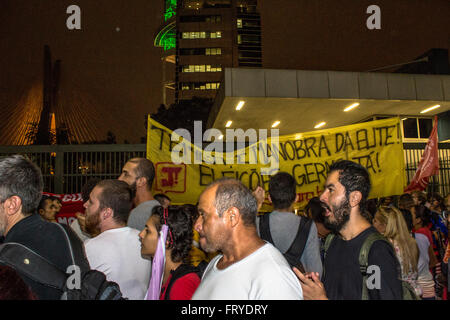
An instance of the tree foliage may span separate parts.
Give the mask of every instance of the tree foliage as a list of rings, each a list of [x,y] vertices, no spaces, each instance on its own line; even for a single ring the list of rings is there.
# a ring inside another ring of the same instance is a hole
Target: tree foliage
[[[182,100],[177,103],[172,104],[168,109],[162,103],[159,107],[156,113],[151,114],[151,117],[171,130],[175,130],[179,128],[187,129],[193,137],[194,129],[194,121],[201,121],[203,130],[204,132],[206,129],[206,125],[211,108],[213,104],[213,100],[211,99],[199,98],[195,97],[190,100]]]

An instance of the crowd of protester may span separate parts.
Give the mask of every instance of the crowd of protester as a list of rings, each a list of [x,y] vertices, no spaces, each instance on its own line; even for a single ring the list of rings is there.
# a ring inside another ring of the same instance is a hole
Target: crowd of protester
[[[57,223],[56,216],[61,208],[61,201],[56,197],[42,196],[43,186],[41,171],[22,155],[0,159],[0,235],[4,244],[18,243],[32,250],[64,272],[70,267],[73,254],[82,256],[82,264],[105,275],[107,280],[117,283],[124,298],[136,300],[245,299],[284,299],[288,300],[317,299],[357,300],[362,299],[403,299],[448,300],[448,259],[450,255],[448,232],[450,225],[450,193],[444,197],[435,192],[427,193],[420,191],[377,199],[368,199],[371,188],[369,175],[363,167],[351,161],[340,161],[331,165],[322,195],[310,199],[304,210],[295,210],[298,199],[295,180],[289,173],[279,172],[271,177],[267,191],[260,187],[251,191],[237,180],[225,178],[216,180],[199,195],[197,204],[171,205],[171,199],[165,194],[151,194],[155,172],[152,162],[143,158],[129,159],[117,180],[90,179],[81,190],[85,211],[76,213],[76,219],[68,226]],[[45,286],[34,276],[12,268],[0,257],[0,299],[11,300],[59,299],[63,292],[55,288]],[[273,206],[273,213],[258,213],[266,197]],[[75,236],[75,242],[68,246],[64,235]]]

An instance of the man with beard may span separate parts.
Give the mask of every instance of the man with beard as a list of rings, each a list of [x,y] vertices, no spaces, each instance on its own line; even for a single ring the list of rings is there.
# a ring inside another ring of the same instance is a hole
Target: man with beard
[[[250,300],[273,299],[295,300],[302,299],[302,291],[298,281],[284,257],[272,244],[264,242],[257,234],[256,225],[257,201],[250,191],[239,180],[225,178],[216,181],[207,187],[200,196],[198,210],[200,215],[195,224],[194,228],[200,235],[199,243],[206,252],[219,251],[223,253],[213,258],[206,268],[200,285],[192,297],[193,300]]]
[[[335,235],[326,252],[324,262],[324,274],[321,282],[317,273],[303,274],[299,271],[294,269],[301,282],[305,299],[317,300],[322,299],[345,300],[358,300],[362,299],[363,283],[363,276],[360,269],[359,258],[360,250],[365,239],[371,234],[378,231],[368,222],[368,215],[365,208],[371,185],[368,172],[364,167],[351,161],[343,160],[335,163],[330,167],[330,171],[325,184],[325,189],[320,197],[321,202],[326,210],[325,217],[325,227],[332,231]],[[368,266],[375,266],[375,272],[370,275],[375,277],[374,286],[367,285],[370,300],[385,299],[402,299],[402,285],[398,275],[399,265],[393,247],[384,241],[375,241],[372,246],[368,255]]]
[[[64,229],[68,233],[74,233],[70,228],[43,220],[36,211],[42,195],[43,187],[42,175],[40,169],[30,161],[19,155],[0,159],[0,235],[5,236],[4,243],[18,243],[35,252],[53,264],[64,273],[76,262],[72,258],[71,253]],[[28,285],[39,300],[59,300],[63,292],[53,287],[43,285],[38,281],[42,275],[42,270],[33,269],[37,272],[34,278],[21,274],[22,279]],[[84,255],[82,242],[73,234],[72,250],[80,250],[74,255],[83,258],[77,264],[85,264],[84,268],[90,268]],[[51,273],[44,276],[51,278]],[[25,258],[24,263],[29,260]]]
[[[121,174],[118,179],[127,183],[132,189],[134,194],[133,203],[135,207],[130,213],[128,221],[128,226],[135,229],[140,230],[144,229],[147,221],[151,214],[153,207],[160,205],[158,201],[154,199],[151,191],[153,182],[155,175],[155,171],[153,163],[149,160],[145,158],[131,158],[124,166]]]
[[[139,231],[127,226],[127,221],[132,205],[132,192],[127,183],[117,180],[103,180],[96,185],[90,194],[89,199],[84,205],[86,212],[85,227],[89,234],[101,233],[97,236],[85,241],[85,249],[91,268],[103,272],[106,276],[108,281],[116,282],[119,286],[124,297],[135,300],[143,299],[148,288],[151,269],[151,262],[141,257],[140,250]]]

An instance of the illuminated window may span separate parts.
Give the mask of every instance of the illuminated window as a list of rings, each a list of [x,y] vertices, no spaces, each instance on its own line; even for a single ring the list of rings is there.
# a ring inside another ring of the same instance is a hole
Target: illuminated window
[[[188,39],[189,37],[189,33],[187,32],[183,32],[182,35],[183,40],[184,39]]]
[[[205,48],[205,55],[221,55],[221,48]]]
[[[216,33],[215,32],[211,32],[210,34],[210,38],[214,39],[215,37],[216,39]]]
[[[221,31],[217,31],[216,33],[216,37],[219,38],[221,38]]]
[[[241,35],[238,35],[237,38],[238,45],[239,44],[243,43],[242,42]]]
[[[204,39],[205,37],[206,39],[206,32],[200,32],[200,38]]]
[[[242,19],[237,19],[237,28],[242,28]]]
[[[211,89],[211,83],[207,83],[206,85],[206,89],[209,90]]]

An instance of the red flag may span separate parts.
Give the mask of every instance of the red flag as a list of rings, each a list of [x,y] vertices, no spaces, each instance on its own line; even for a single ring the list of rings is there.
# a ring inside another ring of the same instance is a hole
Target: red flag
[[[58,197],[61,201],[62,206],[60,210],[56,215],[57,222],[70,225],[76,218],[75,213],[79,212],[83,213],[84,211],[82,197],[81,193],[71,194],[56,194],[45,192],[43,192],[44,195]]]
[[[435,116],[433,128],[431,134],[429,138],[424,152],[420,161],[416,172],[411,182],[407,187],[404,192],[409,192],[415,190],[425,190],[429,182],[429,178],[439,172],[438,144],[437,129],[437,116]]]

